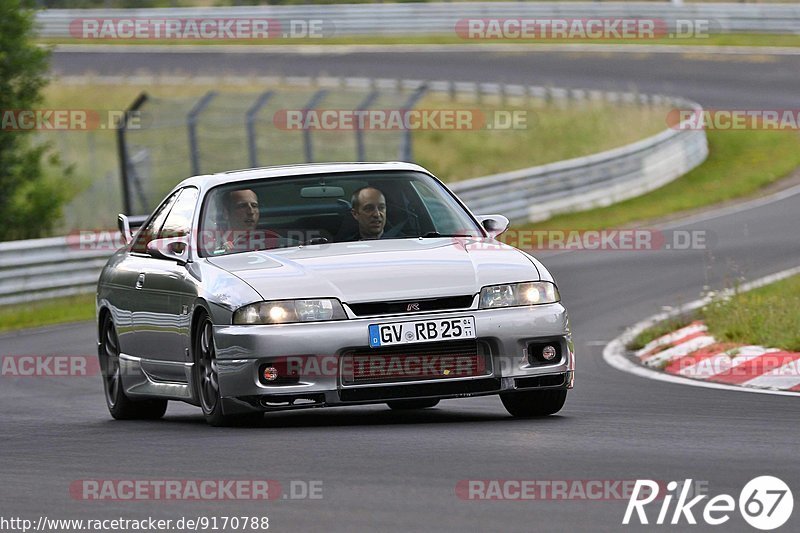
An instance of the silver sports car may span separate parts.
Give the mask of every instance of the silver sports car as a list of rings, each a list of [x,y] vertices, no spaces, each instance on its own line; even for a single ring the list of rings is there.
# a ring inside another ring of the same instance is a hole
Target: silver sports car
[[[509,225],[501,215],[474,216],[452,192],[424,168],[404,162],[300,165],[255,169],[193,177],[177,184],[133,237],[127,217],[119,216],[119,227],[127,244],[111,257],[101,273],[97,291],[98,348],[108,409],[115,419],[161,418],[170,399],[199,406],[211,425],[242,423],[274,410],[382,403],[393,409],[420,409],[434,406],[442,399],[498,394],[509,413],[523,418],[559,412],[574,381],[574,353],[568,317],[551,274],[533,257],[496,239]]]

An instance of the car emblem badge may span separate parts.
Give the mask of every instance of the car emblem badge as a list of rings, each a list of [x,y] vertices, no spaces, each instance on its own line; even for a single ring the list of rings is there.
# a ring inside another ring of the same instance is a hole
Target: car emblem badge
[[[409,303],[407,306],[407,311],[418,311],[420,310],[419,305],[419,303]]]

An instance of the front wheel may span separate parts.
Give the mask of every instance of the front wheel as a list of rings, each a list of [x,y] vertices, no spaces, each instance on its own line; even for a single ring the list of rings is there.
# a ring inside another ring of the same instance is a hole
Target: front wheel
[[[249,413],[242,415],[227,415],[223,413],[219,382],[219,378],[215,346],[213,336],[213,322],[205,315],[196,330],[194,346],[195,358],[193,370],[194,386],[205,418],[208,424],[217,427],[256,422],[263,417],[262,413]]]
[[[552,389],[548,390],[521,391],[505,393],[501,393],[501,401],[508,412],[515,417],[525,418],[546,416],[554,414],[561,410],[565,402],[567,394],[567,389]]]
[[[386,402],[390,409],[395,410],[412,410],[430,408],[435,406],[439,403],[439,399],[418,399],[414,400],[398,400]]]
[[[101,329],[101,338],[99,356],[106,402],[109,411],[113,418],[120,420],[143,419],[159,419],[165,414],[168,404],[168,400],[151,400],[135,401],[126,396],[123,388],[121,367],[119,362],[120,350],[118,337],[111,316],[107,315],[104,319]]]

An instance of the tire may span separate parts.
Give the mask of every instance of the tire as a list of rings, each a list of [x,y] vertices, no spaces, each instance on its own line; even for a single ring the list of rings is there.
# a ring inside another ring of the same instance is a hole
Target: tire
[[[216,359],[216,351],[213,336],[213,324],[206,314],[199,318],[198,326],[195,331],[193,347],[194,357],[194,363],[192,372],[194,388],[206,421],[210,426],[219,427],[250,424],[256,422],[264,418],[261,412],[232,415],[226,415],[222,408]]]
[[[542,417],[554,414],[561,410],[565,402],[567,395],[567,389],[551,389],[549,390],[540,390],[516,392],[505,393],[501,394],[501,400],[505,408],[512,416],[520,418]]]
[[[103,321],[101,329],[101,340],[99,350],[99,358],[105,398],[108,409],[113,418],[119,420],[149,420],[160,419],[166,412],[168,401],[159,399],[147,400],[133,400],[125,395],[119,359],[120,351],[118,338],[113,321],[110,315],[106,315]]]
[[[430,408],[435,406],[439,403],[440,399],[418,399],[414,400],[398,400],[386,402],[390,409],[395,410],[412,410]]]

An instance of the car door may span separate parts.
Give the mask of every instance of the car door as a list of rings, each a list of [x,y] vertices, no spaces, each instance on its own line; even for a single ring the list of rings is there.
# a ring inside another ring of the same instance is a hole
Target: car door
[[[170,381],[183,381],[187,378],[182,365],[188,362],[191,310],[197,294],[195,279],[187,272],[186,263],[166,258],[156,258],[148,255],[141,258],[139,276],[142,301],[137,321],[139,340],[142,357],[153,362],[145,367],[154,378]],[[181,190],[157,234],[158,239],[181,237],[191,235],[191,225],[198,198],[198,188],[187,187]]]
[[[155,307],[144,290],[144,282],[147,274],[152,268],[152,259],[147,252],[147,244],[157,236],[180,191],[176,191],[163,201],[150,218],[136,234],[130,249],[114,270],[113,283],[118,289],[115,294],[114,306],[116,310],[117,332],[122,353],[141,358],[147,355],[145,340],[147,323],[147,313]]]

